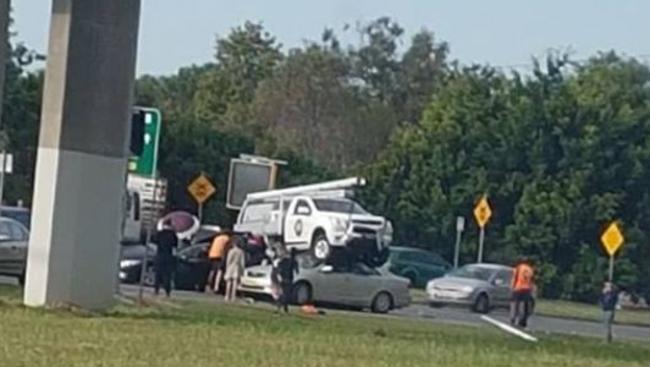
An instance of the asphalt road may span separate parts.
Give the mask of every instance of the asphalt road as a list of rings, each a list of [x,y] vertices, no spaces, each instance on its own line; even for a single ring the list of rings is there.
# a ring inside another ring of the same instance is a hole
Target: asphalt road
[[[455,324],[486,328],[492,327],[480,319],[480,315],[471,312],[467,309],[461,308],[432,308],[425,305],[414,304],[406,308],[394,311],[386,315],[377,315],[377,317],[401,317],[421,320],[433,323]],[[591,337],[603,337],[603,326],[599,323],[586,321],[565,319],[540,316],[534,316],[530,319],[529,330],[542,338],[544,334],[554,334],[577,335]],[[650,327],[642,327],[622,325],[616,325],[614,329],[615,337],[628,340],[645,341],[650,341]],[[223,302],[222,297],[209,294],[181,291],[175,291],[171,297],[188,300],[198,300],[214,302]],[[508,316],[506,310],[494,310],[489,316],[498,320],[507,322]],[[134,286],[122,285],[122,293],[128,296],[137,296],[138,288]],[[362,316],[359,312],[345,311],[337,309],[325,308],[329,312],[343,313]],[[267,304],[263,302],[255,302],[259,304]],[[148,294],[152,290],[147,290]]]
[[[538,334],[552,333],[570,335],[576,335],[592,337],[602,337],[604,332],[602,324],[588,321],[565,319],[534,315],[530,320],[529,325],[529,330]],[[480,315],[473,313],[468,310],[457,308],[442,308],[434,309],[424,305],[411,305],[410,307],[400,310],[394,311],[393,314],[405,317],[425,319],[434,322],[440,322],[469,325],[483,327],[492,327],[480,319]],[[615,337],[629,340],[650,341],[650,328],[624,325],[616,325],[614,328]],[[490,313],[490,317],[504,322],[508,322],[509,316],[506,310],[497,310]]]
[[[441,323],[463,325],[486,328],[492,327],[481,320],[479,315],[462,308],[432,308],[425,305],[415,304],[406,308],[394,311],[387,315],[377,315],[377,317],[399,317],[422,320],[433,323]],[[533,316],[530,321],[529,330],[535,333],[543,338],[543,334],[555,334],[576,335],[592,337],[601,337],[604,329],[600,323],[586,321],[565,319],[541,316]],[[645,341],[650,341],[650,327],[644,327],[621,325],[616,325],[614,329],[615,337],[628,340]],[[188,300],[197,300],[213,302],[223,302],[222,297],[209,294],[183,291],[174,291],[173,298]],[[136,297],[138,293],[138,286],[122,285],[121,290],[124,295],[131,297]],[[507,322],[508,316],[506,310],[496,310],[489,315],[495,319]],[[11,284],[18,285],[14,279],[0,276],[0,284]],[[361,316],[360,312],[326,309],[330,312],[343,313]],[[151,289],[146,289],[147,294],[151,294]],[[264,301],[256,303],[265,305]]]

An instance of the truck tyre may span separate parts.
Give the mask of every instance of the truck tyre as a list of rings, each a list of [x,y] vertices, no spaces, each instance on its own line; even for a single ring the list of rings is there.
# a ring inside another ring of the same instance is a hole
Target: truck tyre
[[[388,261],[390,254],[389,248],[385,248],[381,250],[371,249],[369,256],[365,257],[364,263],[369,266],[373,268],[380,267],[384,265]]]
[[[313,238],[311,246],[311,255],[316,261],[323,262],[329,258],[332,252],[332,247],[328,241],[324,233],[319,231]]]

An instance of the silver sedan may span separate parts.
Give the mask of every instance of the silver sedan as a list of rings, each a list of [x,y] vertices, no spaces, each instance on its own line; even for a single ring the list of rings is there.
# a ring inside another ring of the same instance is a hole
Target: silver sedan
[[[409,280],[389,273],[371,268],[361,263],[357,263],[347,267],[320,264],[313,267],[301,267],[294,281],[293,294],[293,301],[298,305],[308,304],[312,302],[344,305],[362,309],[367,308],[377,313],[385,313],[391,310],[408,306],[411,300],[409,292]],[[246,269],[239,290],[248,294],[271,295],[271,265],[262,265]]]
[[[29,234],[27,228],[17,221],[6,217],[0,217],[0,275],[16,277],[22,285],[24,285],[26,268]]]
[[[513,272],[511,267],[493,264],[470,264],[454,270],[442,277],[430,281],[426,288],[431,306],[439,306],[449,304],[463,305],[470,306],[473,311],[481,313],[487,313],[496,306],[508,306],[511,295],[510,284]]]

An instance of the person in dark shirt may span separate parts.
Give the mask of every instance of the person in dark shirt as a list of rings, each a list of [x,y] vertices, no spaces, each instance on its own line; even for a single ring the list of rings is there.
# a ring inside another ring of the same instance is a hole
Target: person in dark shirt
[[[157,233],[155,241],[157,248],[155,260],[155,271],[156,275],[155,280],[155,286],[154,290],[156,295],[158,295],[162,285],[166,293],[167,297],[171,297],[171,286],[173,274],[175,267],[175,260],[174,251],[178,244],[178,238],[169,221],[166,221],[163,225],[163,229]]]
[[[616,309],[618,302],[618,292],[615,286],[610,282],[605,282],[603,288],[602,293],[600,299],[600,304],[603,311],[605,331],[606,335],[606,341],[611,342],[613,338],[612,331],[612,326],[614,322]]]
[[[289,256],[282,256],[273,270],[272,276],[279,285],[280,287],[280,292],[277,305],[278,311],[282,308],[286,314],[290,311],[288,307],[291,300],[293,287],[294,277],[298,272],[298,264],[296,258],[296,252],[293,248]]]

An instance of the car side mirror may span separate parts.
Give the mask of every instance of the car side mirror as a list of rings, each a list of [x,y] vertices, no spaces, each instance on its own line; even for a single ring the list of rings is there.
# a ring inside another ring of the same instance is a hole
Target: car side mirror
[[[310,213],[310,209],[306,207],[302,206],[301,206],[297,208],[296,213],[300,215],[309,215]]]
[[[497,286],[503,286],[505,283],[503,279],[495,279],[493,282],[494,285]]]
[[[323,273],[327,274],[328,273],[332,273],[334,269],[333,270],[333,266],[329,265],[324,265],[326,266],[321,267],[320,272]]]

